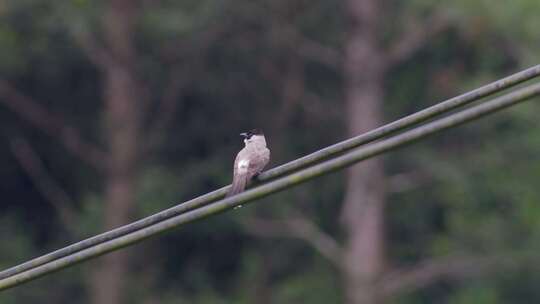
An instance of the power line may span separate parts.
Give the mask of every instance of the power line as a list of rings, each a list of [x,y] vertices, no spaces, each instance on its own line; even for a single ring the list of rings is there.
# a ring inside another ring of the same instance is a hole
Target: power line
[[[262,173],[258,178],[259,182],[264,182],[314,164],[389,135],[413,126],[430,119],[469,104],[480,99],[517,85],[540,75],[540,64],[458,96],[442,102],[430,107],[368,132],[330,146],[288,163]],[[226,186],[219,189],[198,197],[132,223],[81,241],[0,272],[0,279],[3,279],[68,255],[141,229],[186,212],[211,203],[224,197],[230,186]]]
[[[467,109],[394,136],[360,148],[347,152],[342,155],[259,186],[236,195],[162,221],[153,225],[103,243],[99,244],[7,278],[0,280],[0,291],[12,287],[84,261],[133,244],[155,235],[184,224],[216,214],[285,189],[305,182],[316,177],[336,171],[361,161],[411,143],[427,136],[441,131],[473,120],[516,104],[532,97],[540,95],[540,82]]]

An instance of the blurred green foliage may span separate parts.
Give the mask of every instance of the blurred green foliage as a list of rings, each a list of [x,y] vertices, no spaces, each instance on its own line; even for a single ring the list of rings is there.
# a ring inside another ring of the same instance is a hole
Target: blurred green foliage
[[[283,106],[281,100],[282,78],[290,61],[300,56],[283,32],[287,25],[311,39],[339,51],[344,41],[347,23],[343,20],[342,4],[331,1],[155,1],[147,1],[137,27],[136,43],[140,53],[140,74],[151,90],[149,111],[155,111],[172,69],[178,66],[182,73],[194,76],[182,93],[172,126],[162,132],[165,140],[143,163],[134,215],[136,219],[222,186],[230,181],[230,164],[241,143],[236,134],[255,125],[267,130],[274,166],[343,139],[342,77],[339,71],[310,58],[303,60],[302,77],[308,91],[298,102]],[[389,180],[399,175],[407,176],[407,186],[390,189],[387,211],[387,252],[392,264],[411,265],[425,257],[442,256],[456,252],[486,255],[496,252],[513,254],[540,250],[540,132],[537,119],[540,107],[535,101],[384,156]],[[338,303],[342,301],[340,273],[330,263],[301,241],[276,238],[258,238],[247,233],[241,219],[250,215],[283,217],[299,209],[338,240],[344,239],[339,227],[339,204],[343,198],[343,175],[337,174],[272,197],[260,205],[239,210],[198,223],[129,249],[135,260],[129,283],[130,303],[244,303]],[[420,20],[438,10],[453,20],[450,29],[429,41],[413,58],[393,68],[386,82],[385,114],[390,121],[539,61],[540,1],[524,0],[501,3],[480,0],[445,3],[429,0],[406,1],[389,1],[384,8],[388,15],[382,36],[387,43],[403,34],[401,24],[411,18]],[[87,236],[100,232],[103,196],[97,174],[72,157],[48,136],[35,129],[6,108],[0,106],[0,191],[2,198],[0,205],[0,268],[5,268]],[[103,1],[6,0],[0,3],[0,76],[80,128],[85,136],[101,144],[101,88],[98,73],[77,42],[77,36],[91,34],[100,37],[99,19],[103,14]],[[540,301],[537,285],[540,279],[532,266],[512,272],[465,280],[445,280],[390,300],[389,303],[534,303]],[[71,195],[77,217],[77,227],[64,227],[53,205],[41,195],[9,152],[11,139],[21,134],[31,140],[51,175]],[[2,293],[0,303],[86,303],[84,275],[93,262]]]

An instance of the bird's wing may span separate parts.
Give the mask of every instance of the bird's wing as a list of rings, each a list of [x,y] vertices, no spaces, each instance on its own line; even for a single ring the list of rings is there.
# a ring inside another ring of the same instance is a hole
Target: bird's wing
[[[252,161],[250,162],[249,173],[249,177],[250,179],[254,176],[260,173],[265,168],[269,161],[270,157],[270,151],[266,148],[262,149],[260,149],[255,152],[257,153],[253,153]]]
[[[236,158],[234,163],[233,176],[233,180],[232,185],[226,197],[231,196],[243,191],[247,183],[251,177],[249,173],[249,167],[251,162],[248,156],[247,150],[244,147],[238,154]]]
[[[256,175],[260,173],[269,162],[270,154],[269,150],[267,148],[261,149],[251,149],[245,148],[240,151],[235,159],[233,181],[232,186],[227,195],[227,197],[231,196],[243,191],[250,180]]]

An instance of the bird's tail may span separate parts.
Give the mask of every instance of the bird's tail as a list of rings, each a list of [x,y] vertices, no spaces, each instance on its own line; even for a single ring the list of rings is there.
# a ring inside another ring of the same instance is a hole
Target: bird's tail
[[[245,189],[247,182],[247,174],[241,174],[237,176],[236,176],[233,180],[232,186],[226,196],[227,197],[229,197],[237,194],[241,192]]]

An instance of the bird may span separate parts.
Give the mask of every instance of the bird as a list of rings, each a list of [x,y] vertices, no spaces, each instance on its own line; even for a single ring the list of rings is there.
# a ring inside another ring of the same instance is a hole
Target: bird
[[[225,197],[230,197],[244,191],[247,184],[251,179],[261,173],[270,160],[270,151],[267,147],[265,136],[260,129],[253,129],[253,130],[240,134],[244,139],[245,146],[237,155],[234,162],[233,177],[232,186]]]

